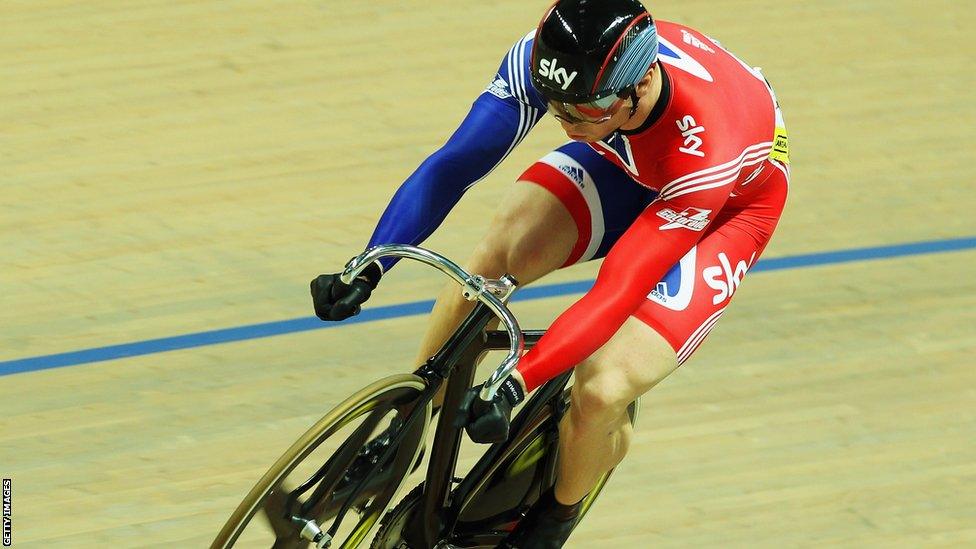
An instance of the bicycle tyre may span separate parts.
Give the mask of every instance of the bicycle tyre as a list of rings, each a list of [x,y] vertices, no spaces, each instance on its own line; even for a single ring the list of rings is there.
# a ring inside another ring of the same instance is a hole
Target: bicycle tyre
[[[276,461],[247,494],[228,519],[211,545],[211,549],[223,549],[232,547],[246,527],[258,513],[270,495],[300,463],[333,434],[356,419],[371,411],[380,410],[380,406],[389,406],[393,410],[395,403],[405,407],[417,399],[426,387],[425,380],[415,375],[402,373],[379,380],[355,393],[334,408],[311,427]],[[403,484],[423,445],[431,414],[431,403],[427,402],[422,417],[413,424],[400,442],[390,462],[397,466],[389,482],[375,498],[382,504],[380,509],[372,509],[368,515],[361,520],[350,537],[339,546],[343,548],[357,547],[373,528]],[[288,545],[276,541],[275,547]],[[299,542],[294,547],[303,547]]]

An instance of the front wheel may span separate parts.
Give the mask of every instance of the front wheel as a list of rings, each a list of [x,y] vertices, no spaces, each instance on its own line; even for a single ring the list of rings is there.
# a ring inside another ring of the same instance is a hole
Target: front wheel
[[[431,400],[420,401],[426,385],[421,377],[406,374],[387,377],[368,386],[344,401],[322,418],[284,453],[250,491],[232,514],[211,545],[211,549],[228,548],[239,542],[277,549],[309,547],[312,525],[320,528],[333,542],[332,546],[347,549],[355,548],[369,535],[408,475],[422,448],[431,414]],[[384,430],[387,434],[400,433],[390,449],[368,464],[367,474],[351,478],[349,472],[367,444]],[[424,409],[407,423],[406,420],[419,404]],[[350,512],[358,518],[343,520]],[[259,514],[264,521],[252,521]]]

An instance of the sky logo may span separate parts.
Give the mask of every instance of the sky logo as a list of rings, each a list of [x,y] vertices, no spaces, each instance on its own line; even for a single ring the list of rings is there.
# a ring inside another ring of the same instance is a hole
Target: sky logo
[[[566,90],[578,74],[578,71],[568,72],[566,68],[562,67],[558,67],[558,60],[554,58],[552,59],[542,59],[539,64],[538,74],[543,77],[547,77],[558,85],[560,85],[562,90]]]
[[[703,277],[707,285],[718,292],[713,297],[713,304],[717,305],[727,299],[731,298],[741,283],[743,277],[755,261],[756,252],[753,252],[748,261],[741,260],[733,267],[729,258],[725,253],[718,253],[719,266],[706,267],[703,271]]]

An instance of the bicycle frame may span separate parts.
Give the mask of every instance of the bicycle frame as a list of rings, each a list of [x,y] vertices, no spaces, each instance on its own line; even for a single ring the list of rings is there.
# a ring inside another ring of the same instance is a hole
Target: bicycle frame
[[[347,548],[361,543],[380,515],[376,514],[387,508],[402,482],[392,485],[376,474],[392,462],[389,471],[403,481],[427,443],[428,408],[439,391],[444,388],[442,411],[436,422],[425,482],[387,515],[391,521],[384,526],[384,540],[403,541],[415,547],[433,547],[442,540],[465,545],[495,543],[533,503],[536,496],[555,482],[558,426],[568,407],[566,387],[572,371],[563,373],[536,390],[512,419],[507,440],[490,445],[463,479],[455,477],[463,429],[458,423],[460,403],[473,384],[478,363],[487,351],[508,350],[508,354],[482,387],[477,397],[489,401],[516,365],[524,350],[534,348],[544,331],[522,331],[505,302],[518,285],[509,274],[495,281],[469,274],[449,260],[433,252],[410,246],[390,245],[373,248],[351,260],[341,277],[348,282],[374,260],[387,255],[412,258],[439,269],[461,284],[464,298],[478,302],[444,345],[411,376],[395,376],[398,388],[411,390],[392,400],[383,400],[384,407],[334,410],[291,447],[252,489],[214,542],[233,542],[262,505],[279,539],[290,543],[300,538],[321,547],[330,547],[347,512],[354,510],[364,518],[342,545]],[[318,438],[344,414],[367,412],[368,416],[313,475],[294,489],[281,492],[283,478],[323,440]],[[397,412],[386,432],[382,455],[369,457],[370,467],[353,482],[336,491],[342,473],[392,409]],[[367,508],[370,496],[359,500],[372,477],[371,491],[378,485],[389,489]],[[380,393],[367,398],[354,395],[344,405],[373,403]],[[408,453],[398,451],[408,433],[412,433]],[[487,329],[491,321],[500,319],[505,331]],[[606,474],[587,502],[592,502],[610,473]],[[327,533],[316,523],[334,518]],[[391,377],[369,386],[378,390]],[[636,406],[630,420],[636,419]],[[311,489],[310,497],[300,500]]]
[[[350,282],[371,262],[385,255],[408,257],[436,267],[462,285],[465,298],[477,301],[475,307],[440,349],[414,373],[426,381],[427,386],[403,422],[403,426],[375,467],[386,462],[408,428],[423,415],[423,411],[446,381],[444,399],[435,430],[420,507],[404,529],[404,537],[411,546],[432,548],[439,538],[451,536],[464,503],[496,461],[513,443],[512,437],[505,441],[491,445],[474,467],[457,487],[453,487],[463,428],[456,425],[461,401],[465,393],[473,384],[477,364],[485,353],[492,350],[509,350],[508,356],[485,384],[479,396],[489,401],[501,383],[514,368],[524,349],[531,348],[542,335],[542,331],[522,332],[515,318],[503,303],[518,284],[509,274],[495,281],[469,275],[454,263],[435,253],[411,246],[389,245],[374,248],[350,260],[342,276],[344,281]],[[510,433],[519,433],[527,418],[534,416],[543,406],[550,405],[557,420],[565,411],[562,399],[553,397],[561,395],[570,376],[569,371],[539,388],[512,421]],[[334,535],[344,515],[365,485],[365,477],[353,490],[338,514],[329,534]],[[507,331],[486,331],[488,324],[499,318]],[[545,480],[554,480],[553,462],[549,462]]]
[[[421,505],[404,530],[404,539],[413,547],[433,547],[438,540],[452,535],[464,503],[515,441],[513,437],[488,447],[471,471],[454,487],[455,473],[464,428],[455,425],[463,394],[472,386],[477,366],[484,353],[506,350],[510,347],[510,335],[504,331],[490,331],[485,328],[496,316],[488,306],[479,302],[439,351],[414,373],[427,382],[427,387],[416,400],[389,448],[374,467],[378,469],[392,457],[392,453],[406,431],[423,416],[423,411],[444,383],[447,383],[443,404],[436,425],[425,479]],[[512,421],[510,433],[520,433],[528,419],[536,416],[543,406],[553,406],[553,415],[558,419],[565,410],[563,400],[556,397],[562,394],[571,374],[567,372],[550,381],[533,393]],[[347,497],[327,534],[334,536],[346,513],[365,485],[365,477]],[[525,331],[525,349],[533,347],[545,331]],[[327,494],[315,491],[303,508],[315,508]],[[545,472],[545,482],[554,482],[555,473],[553,460]],[[302,492],[317,481],[321,470],[296,491]],[[292,492],[290,498],[293,502],[298,493]]]
[[[452,490],[463,431],[456,423],[461,400],[464,394],[472,385],[477,365],[483,355],[489,351],[509,349],[509,337],[506,332],[486,331],[486,326],[494,317],[492,311],[480,302],[455,332],[451,338],[416,374],[428,380],[428,388],[420,401],[419,410],[435,394],[445,380],[447,384],[442,409],[436,425],[420,508],[406,528],[404,537],[412,547],[433,547],[438,540],[451,534],[456,524],[462,505],[499,456],[506,451],[512,440],[491,445],[460,484]],[[512,423],[510,433],[518,433],[526,417],[531,417],[541,407],[549,404],[555,396],[561,394],[569,378],[568,373],[553,380],[538,390],[528,401]],[[526,349],[531,348],[541,337],[544,331],[528,331],[524,332]],[[562,400],[556,399],[560,404],[555,413],[562,415]]]

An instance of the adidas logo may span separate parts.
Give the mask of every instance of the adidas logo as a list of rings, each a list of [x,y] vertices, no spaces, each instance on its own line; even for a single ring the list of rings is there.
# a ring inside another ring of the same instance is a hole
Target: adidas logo
[[[681,28],[681,32],[683,36],[683,41],[687,44],[710,53],[715,53],[715,51],[710,47],[693,35],[687,31]]]
[[[486,91],[501,99],[506,99],[512,96],[508,89],[508,84],[501,76],[496,74],[496,79],[487,86]]]
[[[584,180],[583,169],[580,167],[576,167],[565,165],[560,165],[558,168],[576,182],[579,187],[584,187],[583,180]]]

